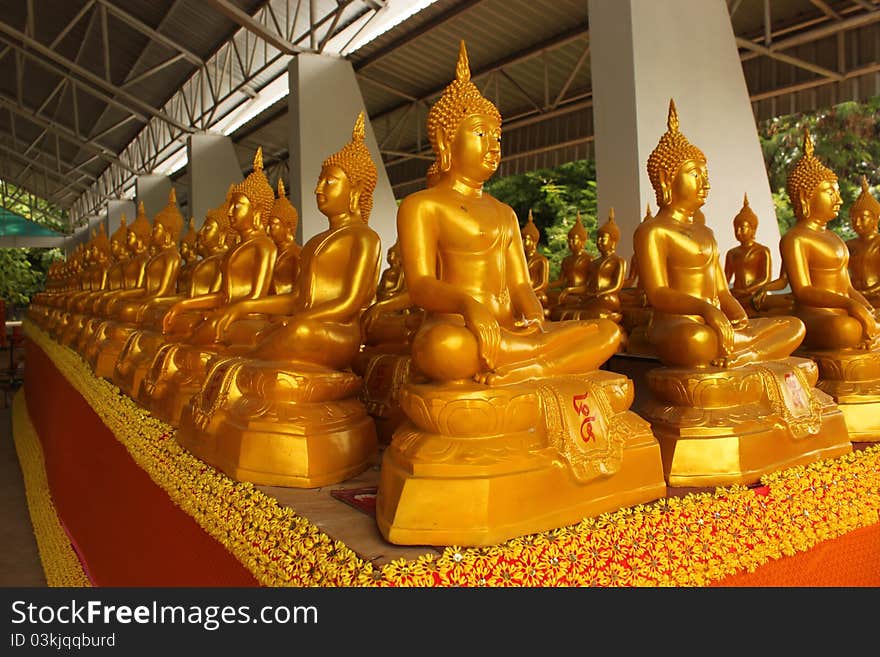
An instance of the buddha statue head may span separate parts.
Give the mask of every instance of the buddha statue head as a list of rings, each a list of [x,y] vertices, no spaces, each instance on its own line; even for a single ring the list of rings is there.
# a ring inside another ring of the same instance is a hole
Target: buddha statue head
[[[92,263],[99,265],[106,265],[111,259],[111,245],[106,233],[103,222],[98,227],[92,242]]]
[[[427,132],[436,160],[428,171],[429,179],[447,174],[454,166],[457,174],[480,185],[495,173],[500,162],[501,115],[496,106],[482,95],[471,79],[468,57],[464,41],[461,41],[455,79],[447,86],[438,100],[431,108],[427,117]]]
[[[610,208],[607,221],[597,230],[597,248],[604,257],[614,252],[620,239],[620,231],[615,221],[614,209]]]
[[[114,260],[119,260],[126,256],[127,250],[127,235],[128,231],[126,223],[127,223],[124,213],[120,219],[120,224],[110,237],[110,251]]]
[[[527,221],[521,232],[525,252],[527,256],[533,255],[536,251],[540,236],[539,230],[534,222],[532,210],[530,208]]]
[[[567,236],[568,246],[571,253],[576,255],[582,252],[587,240],[587,234],[582,222],[580,213],[578,210],[575,221],[572,227],[568,232]]]
[[[836,175],[815,157],[813,142],[808,129],[805,129],[803,145],[804,153],[789,173],[787,180],[786,189],[798,220],[814,221],[822,227],[830,220],[836,217],[842,203]]]
[[[871,193],[866,176],[862,176],[861,183],[861,193],[849,209],[849,216],[853,230],[861,237],[867,237],[877,233],[878,229],[878,217],[880,217],[880,204]]]
[[[176,245],[179,239],[183,224],[184,219],[177,205],[176,192],[173,186],[170,191],[167,205],[155,215],[152,231],[152,244],[156,249],[161,249]]]
[[[149,246],[152,231],[152,227],[149,219],[146,214],[145,210],[144,203],[140,202],[138,206],[138,212],[135,221],[128,227],[127,238],[127,245],[130,253],[136,255],[145,252]]]
[[[679,130],[679,119],[674,102],[671,98],[668,112],[667,129],[648,158],[647,168],[650,181],[655,192],[656,200],[661,209],[671,206],[684,212],[690,216],[705,203],[709,188],[706,157],[700,149],[690,143]]]
[[[204,222],[197,234],[196,241],[196,251],[203,258],[222,252],[234,243],[237,234],[231,227],[229,217],[229,203],[228,198],[223,204],[208,211]]]
[[[373,194],[378,178],[377,171],[365,142],[365,126],[363,112],[360,112],[354,126],[351,140],[339,151],[331,155],[323,162],[315,192],[318,209],[328,217],[338,216],[344,214],[360,218],[364,223],[368,222],[373,203]]]
[[[750,207],[747,194],[744,194],[743,205],[741,209],[733,219],[734,233],[737,240],[742,244],[749,244],[754,240],[758,223],[758,217]]]
[[[181,257],[185,263],[189,263],[197,257],[196,248],[197,234],[194,223],[194,217],[191,217],[188,221],[187,226],[187,230],[181,239],[180,244],[180,253]]]
[[[278,195],[270,214],[268,230],[270,236],[279,248],[295,239],[298,220],[298,214],[296,209],[287,198],[283,180],[278,178]]]
[[[263,171],[263,159],[262,148],[258,147],[253,162],[253,171],[241,182],[232,186],[227,194],[229,225],[240,235],[257,231],[265,231],[275,200],[275,195]]]

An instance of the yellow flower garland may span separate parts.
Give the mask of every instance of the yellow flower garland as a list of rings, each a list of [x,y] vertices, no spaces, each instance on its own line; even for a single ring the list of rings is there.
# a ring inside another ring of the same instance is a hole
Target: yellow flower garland
[[[40,557],[47,584],[51,587],[89,587],[91,584],[57,516],[48,483],[41,444],[28,414],[24,390],[20,390],[14,398],[12,410],[14,443],[22,471],[27,502]]]
[[[484,548],[448,548],[440,555],[426,555],[413,560],[399,559],[379,568],[249,483],[235,482],[193,457],[173,440],[174,429],[156,419],[106,380],[96,378],[82,359],[70,349],[57,344],[30,322],[25,323],[27,335],[45,352],[150,477],[209,534],[222,544],[266,586],[702,586],[739,572],[752,571],[771,560],[811,549],[818,543],[878,522],[880,507],[880,444],[834,459],[788,469],[763,478],[764,489],[759,493],[741,485],[622,509],[557,530],[513,539],[503,544]]]

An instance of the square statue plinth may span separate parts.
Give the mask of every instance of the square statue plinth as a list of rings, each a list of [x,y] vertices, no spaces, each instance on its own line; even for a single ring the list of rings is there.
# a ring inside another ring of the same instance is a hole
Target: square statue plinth
[[[628,409],[633,399],[632,381],[621,375],[599,371],[583,375],[546,379],[506,386],[410,384],[401,391],[401,405],[407,417],[384,452],[377,498],[377,522],[382,535],[392,543],[412,545],[493,545],[517,536],[554,529],[627,506],[653,501],[666,494],[659,446],[646,422]]]
[[[299,365],[294,369],[288,364],[232,357],[214,362],[200,391],[184,409],[177,437],[179,443],[201,460],[221,470],[233,479],[257,484],[301,488],[315,488],[340,482],[361,473],[375,462],[378,448],[375,425],[358,396],[362,379],[351,372],[340,372]]]
[[[757,483],[763,475],[774,471],[848,453],[852,448],[843,415],[831,397],[815,387],[819,372],[814,362],[808,359],[791,357],[728,369],[710,368],[695,370],[659,367],[648,372],[646,379],[652,394],[641,410],[660,443],[666,480],[670,487],[709,487]]]
[[[851,442],[880,442],[880,352],[853,349],[829,351],[798,351],[797,355],[812,359],[818,366],[819,376],[817,387],[832,397],[843,414]]]

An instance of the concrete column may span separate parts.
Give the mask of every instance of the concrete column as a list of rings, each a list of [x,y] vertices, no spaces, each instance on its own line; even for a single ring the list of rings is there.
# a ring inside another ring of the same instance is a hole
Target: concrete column
[[[129,225],[134,221],[137,211],[135,202],[130,200],[109,200],[106,213],[107,221],[107,233],[109,237],[119,228],[121,221],[121,216],[125,216],[127,225]]]
[[[658,208],[646,171],[647,158],[665,131],[669,99],[675,99],[682,133],[706,154],[711,188],[703,210],[708,224],[714,231],[722,260],[727,250],[736,245],[731,221],[742,206],[744,192],[759,219],[757,239],[771,248],[774,255],[774,276],[779,267],[778,244],[780,235],[754,117],[727,7],[723,0],[589,0],[589,12],[597,184],[600,224],[613,205],[622,234],[619,253],[627,257],[632,253],[631,237],[649,201],[653,212]]]
[[[169,176],[154,174],[145,174],[137,176],[136,181],[136,204],[143,202],[147,217],[152,221],[155,215],[168,204],[168,199],[172,185]],[[128,215],[125,216],[129,219]]]
[[[313,54],[298,54],[289,65],[289,143],[290,199],[300,214],[298,237],[303,243],[311,237],[327,228],[327,219],[316,207],[314,191],[323,160],[350,141],[353,127],[359,111],[365,112],[365,141],[378,172],[378,181],[373,196],[374,203],[369,220],[370,225],[381,237],[383,254],[397,239],[396,220],[397,206],[352,66],[348,60]]]
[[[194,217],[197,230],[203,224],[207,211],[216,207],[223,203],[229,186],[242,180],[242,173],[237,155],[230,138],[221,134],[200,133],[189,136],[187,143],[187,149],[190,185],[188,197],[189,201],[189,215],[185,218]]]

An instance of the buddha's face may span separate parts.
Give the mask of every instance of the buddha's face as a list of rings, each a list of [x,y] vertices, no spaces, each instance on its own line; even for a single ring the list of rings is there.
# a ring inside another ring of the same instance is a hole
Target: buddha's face
[[[815,221],[823,225],[838,215],[842,202],[842,198],[839,191],[838,182],[824,181],[819,184],[810,197],[809,202],[809,219]]]
[[[525,252],[528,254],[534,253],[536,246],[535,242],[532,236],[527,233],[523,233],[522,238]]]
[[[286,225],[279,217],[271,217],[269,224],[269,234],[270,236],[276,244],[282,244],[288,240],[290,235]]]
[[[398,248],[393,247],[388,250],[387,255],[387,261],[392,267],[396,266],[400,264],[400,258]]]
[[[706,201],[709,189],[708,172],[705,162],[689,160],[680,167],[673,178],[669,183],[670,199],[670,205],[692,213],[702,206]]]
[[[219,242],[220,236],[220,228],[216,220],[211,217],[207,217],[204,223],[197,234],[196,243],[196,248],[203,256],[208,255]]]
[[[159,247],[165,246],[167,237],[170,236],[162,222],[155,221],[153,225],[151,239],[152,245]]]
[[[116,259],[120,258],[124,255],[126,250],[125,243],[121,240],[116,239],[111,241],[111,253]]]
[[[740,242],[744,244],[750,242],[754,239],[756,231],[756,227],[752,225],[752,223],[748,221],[736,221],[734,227],[735,238]]]
[[[597,248],[604,257],[615,251],[616,246],[616,242],[610,233],[604,231],[600,231],[597,236]]]
[[[583,249],[584,245],[584,241],[579,235],[573,234],[568,237],[568,244],[570,252],[575,253],[579,253]]]
[[[238,231],[243,231],[252,229],[256,224],[255,218],[256,208],[248,197],[244,193],[238,192],[231,195],[230,199],[230,203],[227,214],[230,220],[231,227]]]
[[[193,247],[191,243],[187,242],[182,242],[180,246],[180,254],[183,260],[187,261],[191,260],[194,254]]]
[[[316,202],[319,209],[325,216],[339,215],[350,211],[352,186],[346,173],[338,166],[333,165],[323,167],[319,176],[315,190]]]
[[[500,165],[501,149],[501,130],[499,121],[494,117],[482,114],[472,114],[461,121],[452,142],[451,149],[452,168],[460,175],[477,182],[483,182],[492,176]]]
[[[851,218],[852,227],[858,235],[865,237],[877,232],[878,226],[878,216],[866,209],[858,212]]]

